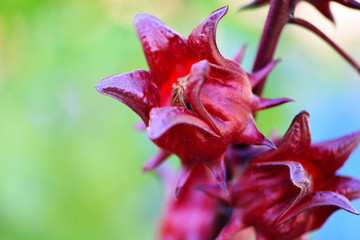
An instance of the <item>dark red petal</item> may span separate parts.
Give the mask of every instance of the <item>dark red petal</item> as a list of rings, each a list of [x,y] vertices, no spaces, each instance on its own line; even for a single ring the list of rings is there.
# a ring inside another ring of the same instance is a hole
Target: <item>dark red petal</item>
[[[349,177],[341,176],[336,176],[329,178],[322,181],[315,186],[317,190],[328,191],[330,191],[338,193],[342,195],[343,195],[350,200],[354,200],[360,198],[360,180]]]
[[[205,60],[197,63],[192,66],[186,90],[186,94],[189,102],[193,110],[201,116],[213,129],[217,133],[219,133],[219,130],[214,121],[211,115],[209,114],[200,101],[200,92],[202,87],[205,82],[209,72],[209,67],[210,69],[209,63]]]
[[[106,78],[100,81],[95,87],[102,94],[110,96],[119,101],[125,104],[140,116],[146,125],[148,126],[149,120],[149,113],[152,108],[159,106],[160,102],[160,98],[158,86],[158,78],[153,73],[142,70],[135,70],[128,73],[113,75]]]
[[[158,166],[171,155],[171,152],[168,151],[160,148],[156,154],[147,162],[143,168],[143,172],[145,172],[152,169],[156,168]]]
[[[149,127],[147,128],[147,132],[148,136],[151,140],[155,140],[160,138],[164,134],[172,128],[178,125],[183,124],[189,125],[202,130],[214,136],[215,138],[219,136],[211,129],[209,125],[199,118],[192,112],[182,107],[162,107],[160,108],[153,108],[150,113],[150,118]]]
[[[260,110],[269,108],[280,105],[287,102],[294,101],[296,101],[293,99],[284,97],[282,98],[275,98],[269,99],[271,98],[265,98],[259,97],[255,95],[254,94],[255,98],[254,100],[256,103],[256,107],[255,105],[256,110],[254,111],[258,111]]]
[[[284,222],[293,217],[299,214],[304,211],[308,210],[315,207],[332,207],[341,208],[351,213],[359,215],[360,213],[355,209],[347,198],[340,194],[328,191],[318,191],[310,194],[305,197],[297,204],[287,211],[287,213],[279,219],[280,222]]]
[[[322,173],[323,172],[330,174],[334,173],[337,170],[344,164],[347,159],[357,146],[360,140],[360,131],[357,131],[342,137],[328,141],[312,144],[308,152],[307,153],[309,158],[311,158],[312,162],[322,169]]]
[[[162,82],[169,81],[176,81],[177,78],[186,76],[192,63],[196,61],[195,56],[187,46],[187,40],[181,35],[170,28],[159,19],[149,14],[137,14],[134,19],[134,24],[138,37],[141,42],[150,70],[157,74],[160,78]]]
[[[289,171],[290,179],[294,185],[300,189],[303,193],[299,194],[302,195],[306,194],[310,192],[312,187],[311,185],[311,181],[308,176],[304,168],[299,162],[291,161],[271,161],[273,162],[269,162],[257,163],[254,165],[259,166],[285,166],[289,168]]]
[[[267,162],[255,164],[258,166],[285,166],[289,168],[289,171],[290,179],[294,185],[298,188],[299,188],[299,193],[288,208],[284,210],[280,217],[283,216],[288,215],[288,212],[295,206],[300,202],[301,202],[303,198],[311,192],[312,187],[311,180],[303,167],[299,162],[291,161],[280,161],[276,162]]]
[[[311,136],[309,122],[309,113],[306,111],[302,111],[297,115],[295,116],[289,128],[284,136],[282,141],[279,145],[279,146],[282,150],[286,150],[291,151],[292,154],[296,154],[300,152],[305,148],[306,149],[311,143]]]
[[[219,9],[210,14],[204,21],[193,30],[188,39],[188,44],[191,49],[195,52],[200,59],[205,59],[212,63],[217,64],[223,66],[234,66],[230,62],[225,59],[220,53],[217,47],[216,40],[216,30],[219,20],[226,14],[228,10],[228,6]]]
[[[290,179],[295,186],[299,189],[299,191],[295,198],[292,200],[290,205],[285,208],[279,217],[279,219],[282,219],[283,217],[288,215],[288,213],[300,203],[302,202],[304,197],[308,196],[308,194],[311,194],[312,187],[312,183],[311,180],[303,167],[299,162],[291,161],[279,161],[277,162],[268,162],[257,164],[259,166],[285,166],[289,168],[289,171]]]
[[[311,142],[311,137],[309,125],[309,113],[306,111],[302,111],[295,117],[285,135],[277,146],[278,150],[271,150],[256,157],[253,161],[268,161],[272,159],[280,160],[284,160],[288,157],[294,157],[308,148]]]

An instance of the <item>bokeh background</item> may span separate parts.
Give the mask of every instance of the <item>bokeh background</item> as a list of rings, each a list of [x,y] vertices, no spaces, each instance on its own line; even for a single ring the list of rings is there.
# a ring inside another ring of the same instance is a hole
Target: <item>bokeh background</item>
[[[251,69],[260,35],[268,8],[244,12],[235,11],[245,4],[245,0],[222,1],[218,0],[39,0],[0,0],[0,240],[91,240],[154,239],[157,219],[162,206],[163,188],[162,184],[153,173],[141,174],[141,168],[145,161],[156,151],[156,147],[148,140],[145,133],[134,130],[133,124],[139,119],[130,109],[110,98],[100,95],[93,87],[98,81],[107,76],[137,69],[147,69],[146,62],[132,26],[133,15],[137,12],[147,12],[157,16],[185,36],[212,11],[226,4],[230,4],[229,14],[220,22],[217,36],[220,51],[230,58],[243,43],[249,43],[243,66],[246,70]],[[298,101],[259,113],[257,121],[259,127],[267,136],[273,128],[284,134],[294,115],[305,108],[310,111],[313,140],[318,141],[337,137],[360,129],[360,77],[338,54],[312,34],[296,26],[287,26],[282,36],[276,56],[284,60],[277,66],[269,79],[265,93],[266,97],[292,97]],[[310,20],[326,32],[360,62],[360,13],[335,4],[331,5],[337,22],[336,27],[322,17],[309,4],[301,3],[296,14]],[[329,220],[322,229],[311,235],[315,239],[360,239],[360,218],[339,210]],[[360,151],[358,148],[340,172],[345,174],[360,177]],[[360,209],[360,201],[354,201],[355,208]],[[179,162],[174,156],[170,161],[175,165]]]

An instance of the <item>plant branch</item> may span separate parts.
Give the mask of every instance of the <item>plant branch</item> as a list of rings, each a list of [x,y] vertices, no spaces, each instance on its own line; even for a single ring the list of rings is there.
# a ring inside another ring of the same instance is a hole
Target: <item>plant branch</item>
[[[257,53],[253,68],[253,72],[257,71],[265,67],[268,63],[272,61],[277,45],[280,35],[286,23],[288,23],[288,14],[292,7],[289,0],[270,0],[270,7],[264,28],[262,36],[260,42]],[[254,93],[261,96],[265,83],[266,77],[264,77],[254,89]]]
[[[346,61],[350,64],[360,73],[360,65],[350,56],[344,51],[333,41],[328,37],[321,31],[316,27],[310,23],[302,19],[296,18],[290,15],[289,22],[305,28],[309,30],[321,38],[336,50]]]

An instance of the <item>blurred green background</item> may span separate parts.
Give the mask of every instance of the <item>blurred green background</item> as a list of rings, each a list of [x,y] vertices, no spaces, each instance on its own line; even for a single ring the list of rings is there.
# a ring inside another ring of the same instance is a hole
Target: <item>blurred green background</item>
[[[231,57],[242,43],[250,43],[243,64],[245,69],[251,69],[267,8],[239,13],[235,11],[247,1],[193,0],[174,0],[170,1],[152,0],[0,0],[0,236],[0,240],[78,240],[153,239],[156,223],[162,203],[162,185],[153,173],[142,174],[141,169],[146,160],[156,151],[156,147],[148,140],[145,133],[134,130],[133,125],[139,119],[130,109],[110,98],[100,95],[93,87],[98,81],[107,76],[137,69],[147,69],[146,62],[132,26],[132,20],[135,12],[148,12],[162,19],[169,25],[185,36],[211,12],[227,4],[231,5],[229,13],[220,23],[218,33],[218,44],[224,55]],[[275,69],[269,80],[265,93],[267,97],[292,97],[298,101],[270,110],[263,111],[258,117],[258,126],[267,136],[272,128],[277,128],[281,134],[286,130],[294,115],[304,108],[311,112],[313,139],[320,140],[340,136],[360,128],[360,77],[335,52],[310,33],[291,25],[284,31],[277,54],[284,61]],[[299,12],[326,31],[359,61],[360,57],[359,34],[360,13],[336,6],[335,16],[338,25],[337,29],[317,14],[312,8],[305,4]],[[324,229],[314,235],[314,239],[360,239],[353,227],[360,224],[360,218],[349,218],[348,214],[339,213],[334,215]],[[346,174],[360,177],[359,150],[357,150],[344,170]],[[173,157],[172,161],[175,165],[179,161]],[[358,200],[354,205],[359,208]]]

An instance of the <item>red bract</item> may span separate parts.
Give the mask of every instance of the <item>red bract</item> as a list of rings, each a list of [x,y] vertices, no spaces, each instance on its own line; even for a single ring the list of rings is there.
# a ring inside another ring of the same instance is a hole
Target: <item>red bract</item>
[[[285,136],[277,142],[278,151],[272,150],[263,152],[251,159],[244,169],[239,168],[234,174],[234,180],[228,183],[230,198],[226,197],[218,187],[201,187],[204,191],[211,195],[219,197],[225,201],[234,208],[232,218],[220,234],[219,239],[230,239],[233,234],[248,227],[254,227],[258,239],[293,240],[308,232],[319,228],[333,212],[340,208],[355,214],[359,214],[353,207],[349,201],[360,197],[360,181],[349,177],[336,175],[336,171],[341,167],[360,141],[360,131],[330,141],[311,144],[311,140],[308,120],[309,114],[305,111],[296,116]]]
[[[216,181],[205,165],[201,163],[196,166],[192,172],[187,183],[184,186],[184,192],[179,199],[175,199],[172,191],[167,191],[164,212],[160,222],[159,235],[156,239],[163,240],[178,240],[182,239],[203,240],[215,239],[219,233],[224,224],[222,220],[221,205],[218,200],[207,195],[200,191],[193,189],[194,186],[206,183],[212,183],[216,184]],[[175,175],[168,169],[159,169],[167,188],[166,190],[172,189],[173,185],[175,182]]]
[[[248,74],[234,61],[226,59],[219,53],[215,40],[215,33],[218,22],[226,14],[228,7],[223,7],[213,12],[199,25],[192,32],[187,40],[153,16],[146,14],[138,14],[135,18],[134,24],[148,63],[150,71],[136,70],[129,73],[114,75],[104,79],[98,83],[96,87],[99,92],[112,97],[126,104],[142,118],[147,128],[148,137],[161,148],[160,152],[145,166],[145,170],[153,168],[162,162],[170,153],[174,153],[181,159],[182,165],[176,188],[177,196],[187,180],[193,168],[201,162],[205,163],[213,173],[221,186],[225,190],[225,177],[224,158],[225,152],[229,145],[241,143],[252,144],[264,144],[273,147],[272,143],[262,134],[257,130],[253,117],[256,111],[292,100],[287,98],[271,99],[265,99],[253,94],[252,89],[257,83],[261,79],[269,73],[276,62],[272,62],[264,68],[252,74]]]

